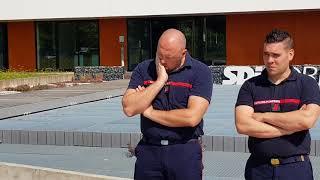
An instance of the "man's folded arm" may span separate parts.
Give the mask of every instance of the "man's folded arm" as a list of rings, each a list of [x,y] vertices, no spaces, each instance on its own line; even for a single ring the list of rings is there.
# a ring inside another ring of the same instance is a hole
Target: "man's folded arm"
[[[275,126],[262,122],[260,122],[253,118],[254,113],[254,109],[250,106],[246,105],[240,105],[235,108],[235,120],[237,132],[240,134],[248,135],[248,136],[260,138],[274,138],[294,133],[291,131],[289,131],[279,127]]]
[[[198,96],[190,96],[188,100],[188,104],[187,108],[183,109],[176,109],[168,111],[155,110],[151,105],[143,114],[146,117],[153,121],[168,127],[194,127],[198,125],[199,124],[208,108],[209,104],[208,100],[202,97]]]
[[[280,113],[275,113],[269,112],[260,114],[262,115],[262,116],[261,120],[266,123],[268,123],[290,131],[299,131],[306,130],[312,128],[315,124],[318,118],[320,113],[320,109],[319,105],[315,104],[308,104],[303,108],[295,111]]]
[[[122,99],[122,104],[124,113],[128,116],[130,117],[139,114],[143,113],[151,104],[152,102],[165,84],[165,82],[159,81],[155,81],[155,82],[146,88],[142,87],[141,86],[136,89],[127,89]]]

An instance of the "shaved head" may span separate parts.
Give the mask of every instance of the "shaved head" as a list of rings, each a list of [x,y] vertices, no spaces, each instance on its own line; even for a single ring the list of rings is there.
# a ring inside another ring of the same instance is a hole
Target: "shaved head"
[[[183,33],[180,31],[176,29],[169,29],[165,31],[164,31],[159,40],[158,45],[164,41],[170,42],[170,44],[174,44],[177,48],[184,49],[186,48],[186,39]]]
[[[163,66],[165,67],[168,72],[171,72],[178,69],[183,65],[185,61],[186,47],[186,39],[183,33],[180,31],[176,29],[169,29],[165,31],[164,32],[159,39],[157,49],[157,57],[160,61]]]

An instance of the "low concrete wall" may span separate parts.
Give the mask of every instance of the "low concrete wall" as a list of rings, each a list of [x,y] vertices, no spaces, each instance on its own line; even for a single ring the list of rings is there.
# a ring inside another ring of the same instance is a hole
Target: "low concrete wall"
[[[141,133],[115,133],[101,132],[65,131],[42,131],[20,130],[0,130],[0,142],[7,144],[20,144],[43,145],[73,146],[97,147],[118,148],[125,148],[127,149],[136,146],[142,137]],[[206,151],[239,152],[245,153],[249,152],[248,145],[248,136],[217,136],[205,135],[201,137],[202,141],[202,144],[205,148]],[[320,157],[320,140],[314,140],[311,140],[310,155]]]
[[[75,78],[75,80],[87,80],[85,79],[94,80],[99,80],[108,81],[115,80],[124,79],[125,68],[122,66],[78,66],[74,68]]]
[[[55,75],[42,76],[38,77],[24,78],[9,80],[1,80],[0,83],[0,90],[4,90],[4,88],[11,87],[16,87],[20,85],[28,85],[32,87],[32,86],[50,84],[48,83],[53,83],[69,81],[73,80],[74,76],[74,73],[72,72],[70,73],[63,73]]]
[[[10,163],[0,162],[0,179],[3,180],[130,180],[126,178],[113,177],[109,176],[96,175],[71,171],[62,170],[47,168],[40,167],[27,165],[16,164]]]

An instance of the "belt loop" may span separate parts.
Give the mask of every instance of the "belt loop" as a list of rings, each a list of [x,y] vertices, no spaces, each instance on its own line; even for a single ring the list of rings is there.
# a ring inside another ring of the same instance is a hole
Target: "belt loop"
[[[272,158],[271,161],[271,165],[274,166],[278,166],[280,164],[280,160],[277,158]]]
[[[160,143],[161,145],[165,146],[169,145],[169,140],[161,140]]]

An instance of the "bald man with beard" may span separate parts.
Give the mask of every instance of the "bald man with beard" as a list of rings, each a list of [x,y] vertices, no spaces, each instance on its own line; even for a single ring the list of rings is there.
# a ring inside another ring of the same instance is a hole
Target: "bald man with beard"
[[[213,82],[211,71],[207,66],[199,61],[192,58],[186,50],[186,39],[184,35],[181,31],[174,29],[167,29],[161,36],[158,42],[157,50],[155,59],[146,60],[139,64],[134,70],[127,90],[124,95],[122,100],[123,110],[126,115],[130,117],[140,114],[141,124],[141,130],[143,137],[135,149],[136,161],[134,179],[141,180],[159,179],[164,180],[201,180],[203,167],[202,160],[202,148],[199,142],[199,138],[203,135],[203,117],[211,101]]]

